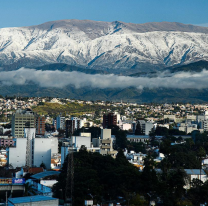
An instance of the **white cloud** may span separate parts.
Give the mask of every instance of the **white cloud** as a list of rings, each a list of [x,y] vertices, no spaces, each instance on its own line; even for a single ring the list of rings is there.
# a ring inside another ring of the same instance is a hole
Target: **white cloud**
[[[100,89],[109,88],[117,88],[136,87],[140,89],[146,87],[151,89],[152,88],[164,87],[165,88],[179,88],[183,89],[188,88],[195,88],[197,89],[208,88],[208,70],[203,70],[202,72],[198,73],[181,72],[173,74],[162,73],[157,77],[152,78],[144,77],[137,77],[119,76],[111,74],[109,75],[104,75],[98,74],[94,75],[82,73],[74,71],[73,72],[51,71],[44,71],[32,69],[22,68],[18,70],[5,72],[6,71],[0,72],[0,81],[5,85],[13,85],[11,84],[19,85],[23,85],[28,83],[28,81],[32,81],[36,83],[42,87],[49,87],[62,88],[68,85],[73,85],[77,88],[83,87],[102,88]]]

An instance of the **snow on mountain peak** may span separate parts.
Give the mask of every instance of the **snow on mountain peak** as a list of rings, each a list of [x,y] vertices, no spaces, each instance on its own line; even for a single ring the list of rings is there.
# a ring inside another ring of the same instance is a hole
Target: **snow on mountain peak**
[[[126,70],[131,69],[140,70],[148,68],[155,68],[197,61],[201,59],[208,59],[208,37],[207,39],[208,28],[190,25],[186,25],[179,23],[163,22],[157,23],[135,24],[116,21],[112,22],[99,22],[88,20],[63,20],[59,21],[47,22],[43,24],[35,26],[15,28],[6,28],[0,29],[0,66],[15,64],[17,68],[22,66],[33,67],[51,63],[66,63],[72,65],[78,65],[84,67],[104,69],[122,69]]]

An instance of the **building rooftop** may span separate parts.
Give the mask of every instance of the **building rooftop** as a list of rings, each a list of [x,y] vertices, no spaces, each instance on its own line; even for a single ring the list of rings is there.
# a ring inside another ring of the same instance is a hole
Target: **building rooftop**
[[[200,169],[184,169],[184,170],[187,174],[188,175],[200,175]],[[162,173],[162,170],[160,169],[155,169],[156,173]],[[201,173],[201,175],[206,175],[206,174],[202,168]],[[173,170],[172,168],[170,171]]]
[[[31,167],[29,168],[24,168],[24,172],[32,173],[33,174],[37,174],[42,172],[45,170],[41,167]]]
[[[200,169],[184,169],[187,174],[190,175],[200,175]],[[201,175],[205,175],[207,174],[203,171],[205,170],[201,170]]]
[[[141,138],[145,139],[143,138],[148,139],[149,139],[149,135],[127,135],[127,138],[136,138],[134,139],[138,138],[141,139]]]
[[[54,175],[58,175],[61,173],[57,171],[47,171],[45,172],[38,173],[36,174],[31,176],[31,178],[37,179],[41,179],[45,177]]]
[[[45,196],[41,196],[39,195],[37,196],[30,196],[26,197],[10,198],[8,200],[8,205],[11,205],[23,203],[34,202],[45,201],[56,200],[56,198],[49,197]]]

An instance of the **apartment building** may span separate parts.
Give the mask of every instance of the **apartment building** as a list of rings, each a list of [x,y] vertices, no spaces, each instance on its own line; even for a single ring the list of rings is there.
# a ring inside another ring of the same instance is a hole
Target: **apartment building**
[[[44,135],[45,133],[45,116],[37,116],[36,119],[36,134],[39,135]]]
[[[108,114],[104,114],[103,117],[103,127],[104,129],[109,127],[110,126],[117,125],[117,115],[113,114],[115,113],[110,113]]]
[[[18,138],[23,138],[24,136],[24,128],[30,127],[31,128],[35,128],[35,117],[34,112],[33,112],[29,109],[24,110],[18,109],[12,116],[12,136]]]
[[[102,129],[101,132],[101,138],[93,138],[93,146],[96,147],[100,147],[100,154],[105,155],[110,155],[115,158],[117,153],[117,151],[113,149],[113,141],[111,137],[111,129]]]

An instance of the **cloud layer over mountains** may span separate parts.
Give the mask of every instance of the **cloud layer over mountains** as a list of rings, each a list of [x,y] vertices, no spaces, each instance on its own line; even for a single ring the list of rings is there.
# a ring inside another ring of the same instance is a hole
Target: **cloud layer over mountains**
[[[76,88],[87,87],[104,89],[107,88],[120,88],[135,87],[141,89],[145,87],[150,89],[162,87],[165,88],[185,89],[189,88],[198,89],[208,88],[208,70],[203,70],[202,72],[198,73],[180,72],[172,74],[170,73],[162,73],[157,76],[152,78],[146,77],[139,77],[119,76],[111,74],[109,75],[104,75],[98,74],[92,75],[74,71],[73,72],[51,71],[45,71],[32,69],[22,68],[15,71],[4,71],[0,72],[0,80],[1,84],[6,85],[25,85],[32,81],[42,87],[46,87],[63,88],[68,85],[72,85]]]

